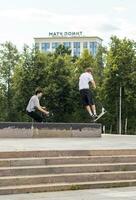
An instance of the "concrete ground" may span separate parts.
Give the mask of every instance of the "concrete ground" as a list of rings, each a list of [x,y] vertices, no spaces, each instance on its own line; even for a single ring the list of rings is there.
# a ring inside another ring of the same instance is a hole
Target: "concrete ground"
[[[0,200],[136,200],[136,187],[128,187],[126,188],[119,188],[101,189],[86,190],[70,191],[58,192],[38,193],[23,194],[15,195],[0,195]]]
[[[102,149],[136,149],[136,135],[108,135],[104,134],[101,138],[35,138],[37,139],[25,138],[27,139],[22,138],[14,139],[16,138],[8,139],[0,138],[0,151],[13,151],[18,150],[16,151],[33,150],[79,150],[83,150]]]

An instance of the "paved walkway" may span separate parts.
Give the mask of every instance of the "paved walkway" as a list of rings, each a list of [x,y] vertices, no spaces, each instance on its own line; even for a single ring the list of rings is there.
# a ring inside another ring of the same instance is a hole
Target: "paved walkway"
[[[44,193],[34,193],[28,194],[10,195],[0,195],[0,200],[136,200],[136,187],[129,187],[125,188],[121,188],[103,189],[83,190],[73,191],[56,192]]]
[[[103,149],[130,149],[135,148],[136,150],[136,135],[129,136],[127,135],[102,135],[102,137],[100,138],[41,138],[31,139],[29,138],[25,139],[21,138],[15,139],[6,139],[0,138],[0,151],[11,151],[18,150],[16,151],[25,150],[71,150],[69,149],[78,150],[82,149],[80,150]]]

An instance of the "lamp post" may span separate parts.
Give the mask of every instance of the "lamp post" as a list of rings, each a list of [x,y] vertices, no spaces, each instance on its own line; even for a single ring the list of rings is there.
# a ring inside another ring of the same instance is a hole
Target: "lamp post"
[[[119,85],[119,118],[118,125],[119,129],[118,130],[120,135],[122,132],[122,91],[121,82]],[[120,77],[119,74],[115,74],[117,75],[115,76],[119,78]]]
[[[122,132],[122,88],[120,84],[119,93],[119,134],[123,133]]]

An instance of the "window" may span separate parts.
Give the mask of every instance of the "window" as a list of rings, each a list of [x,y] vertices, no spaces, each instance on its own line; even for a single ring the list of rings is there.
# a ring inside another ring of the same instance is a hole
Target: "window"
[[[52,49],[55,49],[61,44],[57,42],[53,42],[52,45]]]
[[[74,56],[80,56],[80,42],[74,42],[74,47],[73,52]]]
[[[49,51],[50,47],[50,43],[42,43],[41,46],[42,51],[46,51],[45,52]]]
[[[96,55],[98,47],[98,43],[96,42],[94,42],[94,55]]]
[[[74,49],[73,54],[75,56],[80,56],[80,49]]]
[[[64,42],[63,45],[68,48],[71,48],[71,42]]]
[[[83,42],[83,48],[88,48],[88,42]]]
[[[80,48],[80,42],[74,42],[74,48],[77,48],[75,49]]]
[[[93,56],[94,55],[95,56],[97,51],[98,43],[96,42],[90,42],[89,45],[89,49]]]

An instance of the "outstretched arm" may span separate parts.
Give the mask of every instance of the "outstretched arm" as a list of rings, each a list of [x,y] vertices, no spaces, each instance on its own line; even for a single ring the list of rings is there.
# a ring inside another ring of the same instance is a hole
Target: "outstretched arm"
[[[42,108],[44,107],[41,107],[39,104],[37,107],[38,110],[47,115],[50,113],[46,110]]]

